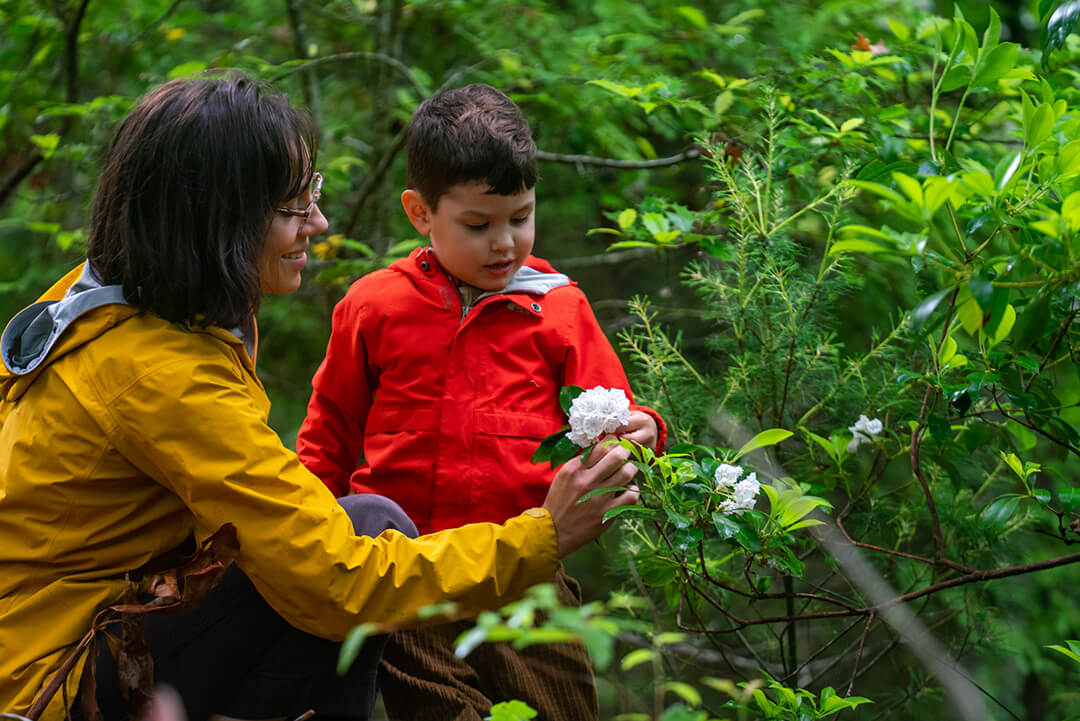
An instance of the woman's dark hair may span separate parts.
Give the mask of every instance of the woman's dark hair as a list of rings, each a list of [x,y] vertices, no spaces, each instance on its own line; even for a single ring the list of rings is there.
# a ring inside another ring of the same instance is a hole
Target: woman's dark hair
[[[308,115],[291,107],[284,95],[266,84],[234,71],[226,74],[170,81],[147,93],[119,126],[107,152],[92,209],[88,243],[88,261],[105,284],[120,284],[127,302],[174,322],[187,322],[231,328],[246,325],[260,298],[259,260],[275,209],[303,192],[312,177],[316,147],[316,131]]]
[[[531,189],[537,182],[536,146],[529,127],[517,105],[502,92],[486,84],[474,84],[444,92],[427,99],[414,111],[408,142],[407,185],[418,192],[435,212],[440,198],[455,184],[476,181],[486,182],[492,194],[509,195]]]

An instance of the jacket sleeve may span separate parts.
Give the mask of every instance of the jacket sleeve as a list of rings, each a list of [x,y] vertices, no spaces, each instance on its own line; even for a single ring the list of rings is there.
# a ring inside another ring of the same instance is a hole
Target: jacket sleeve
[[[326,355],[312,379],[313,388],[305,417],[297,438],[297,452],[302,463],[313,473],[338,497],[349,494],[349,480],[362,453],[364,430],[376,382],[369,368],[369,359],[363,335],[363,314],[356,295],[351,293],[335,307]]]
[[[355,536],[351,522],[328,489],[298,461],[270,428],[238,366],[204,360],[172,362],[140,378],[117,397],[106,401],[114,446],[141,471],[178,495],[194,516],[199,541],[227,522],[236,526],[241,549],[237,561],[264,598],[294,627],[338,641],[355,625],[370,621],[385,629],[432,623],[418,621],[418,609],[438,602],[454,601],[463,615],[497,607],[521,596],[530,585],[552,579],[559,559],[553,521],[544,509],[533,509],[502,524],[475,524],[414,539],[390,530],[375,538]]]
[[[666,423],[656,410],[635,403],[626,374],[617,355],[600,326],[584,294],[575,287],[571,290],[577,297],[572,310],[572,317],[566,325],[568,330],[567,349],[562,382],[562,386],[575,385],[588,389],[598,385],[609,388],[622,388],[631,402],[631,409],[643,412],[651,416],[656,421],[658,434],[656,452],[661,454],[666,446],[667,430]]]

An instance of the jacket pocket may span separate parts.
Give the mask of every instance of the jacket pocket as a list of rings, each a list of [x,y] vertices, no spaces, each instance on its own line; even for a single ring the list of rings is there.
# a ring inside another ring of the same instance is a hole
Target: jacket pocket
[[[474,415],[477,474],[477,485],[473,490],[473,519],[501,522],[525,510],[542,504],[554,473],[548,463],[532,463],[530,459],[543,438],[557,431],[562,424],[562,419],[535,415],[476,411]]]
[[[438,414],[435,408],[419,408],[407,405],[381,405],[376,402],[372,407],[365,425],[365,433],[394,433],[404,431],[434,431],[438,426]]]

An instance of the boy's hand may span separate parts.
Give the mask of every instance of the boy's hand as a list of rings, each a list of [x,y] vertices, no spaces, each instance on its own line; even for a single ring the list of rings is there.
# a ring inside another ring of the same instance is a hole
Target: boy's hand
[[[633,441],[643,446],[655,451],[659,433],[655,419],[650,415],[641,411],[631,411],[629,421],[615,432],[621,438]]]
[[[628,462],[630,450],[615,443],[604,444],[602,439],[586,457],[575,457],[565,463],[555,475],[543,505],[551,515],[557,533],[559,557],[564,557],[600,535],[615,519],[603,523],[602,518],[605,513],[616,506],[636,503],[638,498],[637,488],[629,484],[638,470]],[[589,492],[600,488],[617,486],[627,489],[620,492],[605,493],[579,503],[579,499]]]

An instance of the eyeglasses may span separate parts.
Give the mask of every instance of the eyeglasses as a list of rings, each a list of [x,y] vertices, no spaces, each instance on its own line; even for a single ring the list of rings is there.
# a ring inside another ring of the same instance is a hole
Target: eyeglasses
[[[300,217],[302,220],[301,226],[305,225],[321,195],[321,189],[323,181],[323,177],[320,172],[314,172],[310,184],[312,202],[304,209],[291,208],[281,207],[275,208],[275,211],[287,215],[294,217]]]

